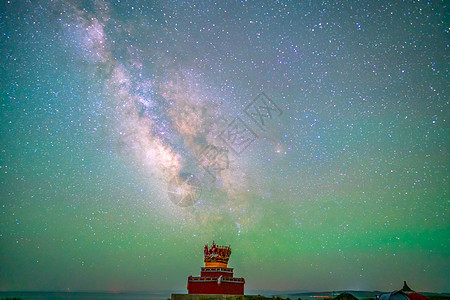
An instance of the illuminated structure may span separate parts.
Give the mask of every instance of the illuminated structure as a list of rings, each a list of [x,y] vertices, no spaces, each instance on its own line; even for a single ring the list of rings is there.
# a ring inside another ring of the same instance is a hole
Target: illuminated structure
[[[206,244],[204,250],[204,257],[205,267],[201,267],[201,276],[197,277],[189,276],[187,286],[188,294],[217,294],[240,295],[244,295],[244,286],[245,282],[244,278],[233,278],[233,268],[228,268],[227,266],[229,258],[231,254],[231,248],[228,246],[218,246],[213,243],[210,249]]]

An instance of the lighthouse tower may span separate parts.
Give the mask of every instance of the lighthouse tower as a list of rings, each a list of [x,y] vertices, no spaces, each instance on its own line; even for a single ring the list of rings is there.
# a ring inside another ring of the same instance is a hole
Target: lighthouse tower
[[[227,266],[229,258],[231,254],[231,248],[228,246],[218,246],[213,242],[212,246],[205,245],[204,250],[204,257],[205,267],[201,267],[201,276],[197,277],[189,276],[187,286],[188,294],[216,294],[239,295],[244,295],[244,286],[245,282],[244,278],[237,278],[233,277],[233,268],[228,268]]]

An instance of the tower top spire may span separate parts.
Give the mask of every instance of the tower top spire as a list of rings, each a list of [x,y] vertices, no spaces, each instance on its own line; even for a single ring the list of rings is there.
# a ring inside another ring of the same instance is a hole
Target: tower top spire
[[[213,240],[212,246],[209,248],[207,244],[205,245],[204,250],[204,257],[205,267],[222,267],[226,268],[228,263],[229,258],[231,254],[231,247],[227,246],[216,245],[214,241]]]

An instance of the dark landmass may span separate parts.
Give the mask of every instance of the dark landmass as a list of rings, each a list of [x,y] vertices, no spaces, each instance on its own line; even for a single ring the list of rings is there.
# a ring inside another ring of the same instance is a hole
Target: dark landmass
[[[387,292],[373,291],[339,291],[337,292],[330,292],[300,293],[290,294],[274,295],[270,297],[259,295],[245,295],[241,296],[229,295],[204,295],[172,294],[171,300],[215,300],[219,299],[232,300],[260,300],[264,299],[287,300],[310,299],[324,298],[325,299],[333,299],[338,298],[338,296],[344,293],[352,295],[358,299],[370,300],[371,299],[376,300],[378,295],[382,294]],[[450,299],[450,294],[446,293],[420,293],[426,296],[430,300],[441,300]]]
[[[388,292],[376,291],[329,291],[321,292],[299,291],[262,291],[248,291],[255,293],[252,295],[245,295],[241,296],[231,295],[188,295],[179,290],[177,294],[172,294],[168,291],[162,292],[121,292],[117,293],[105,292],[11,292],[0,292],[0,300],[96,300],[150,300],[165,300],[169,299],[174,300],[207,300],[212,299],[239,300],[258,300],[269,299],[284,300],[331,299],[335,298],[343,293],[348,293],[361,300],[377,299],[376,296]],[[441,300],[450,299],[450,293],[418,292],[424,295],[430,300]]]
[[[215,300],[219,299],[234,300],[253,300],[270,299],[274,299],[272,298],[268,298],[264,296],[258,295],[245,295],[241,296],[231,295],[204,295],[184,294],[172,294],[171,300]]]
[[[276,297],[280,297],[280,299],[311,299],[318,298],[333,299],[341,294],[346,293],[350,294],[359,299],[377,299],[377,296],[382,294],[392,292],[390,291],[358,291],[347,290],[343,291],[336,291],[314,292],[286,293],[280,293],[273,295]],[[450,293],[443,293],[421,292],[417,292],[425,296],[430,300],[437,300],[450,299]]]

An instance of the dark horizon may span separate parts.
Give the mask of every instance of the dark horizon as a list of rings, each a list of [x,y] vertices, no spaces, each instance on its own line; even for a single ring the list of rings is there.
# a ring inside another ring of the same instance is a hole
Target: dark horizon
[[[187,294],[187,290],[170,290],[168,291],[130,291],[126,292],[88,291],[0,291],[0,296],[25,297],[30,296],[30,299],[35,299],[34,297],[48,296],[52,299],[61,299],[57,297],[60,296],[65,295],[69,297],[73,296],[73,299],[78,299],[77,297],[83,297],[82,299],[86,299],[85,297],[91,295],[95,296],[95,299],[100,299],[112,297],[117,297],[117,299],[124,299],[128,300],[139,299],[150,296],[154,299],[167,299],[173,294]],[[259,295],[267,297],[273,297],[275,296],[283,298],[298,297],[308,297],[306,298],[321,296],[335,296],[343,293],[347,293],[351,294],[359,299],[373,298],[381,294],[393,292],[394,291],[377,291],[354,290],[338,289],[340,290],[328,291],[313,291],[291,290],[282,291],[270,290],[250,290],[245,292],[245,295]],[[429,297],[450,297],[450,293],[446,292],[438,292],[414,291]]]
[[[21,291],[17,290],[5,291],[0,291],[0,293],[65,293],[94,293],[117,294],[156,294],[179,293],[185,293],[188,291],[186,289],[182,290],[171,290],[135,291],[97,291],[93,290],[89,291],[88,290],[82,291],[81,290],[75,291],[44,291],[46,290],[38,291]],[[254,293],[263,292],[266,294],[298,294],[305,294],[326,293],[349,292],[373,292],[386,293],[400,290],[401,288],[398,289],[382,291],[384,290],[354,290],[348,289],[326,290],[320,291],[298,290],[265,290],[265,289],[245,291],[245,294],[249,294],[253,295]],[[450,292],[428,291],[413,291],[418,293],[433,294],[450,294]]]

